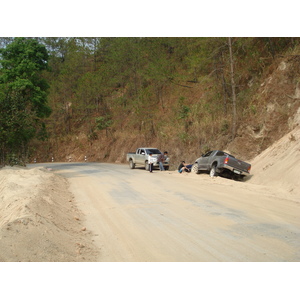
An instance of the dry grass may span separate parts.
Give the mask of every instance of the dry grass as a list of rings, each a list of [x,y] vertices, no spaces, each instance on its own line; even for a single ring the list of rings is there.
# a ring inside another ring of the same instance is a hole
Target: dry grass
[[[74,161],[83,161],[86,155],[90,161],[125,162],[127,152],[135,151],[137,147],[148,146],[156,147],[163,151],[167,150],[170,155],[173,169],[175,169],[181,160],[192,162],[203,153],[211,149],[225,149],[242,159],[249,160],[265,149],[291,129],[292,124],[291,120],[299,107],[299,99],[295,98],[297,85],[300,77],[300,61],[285,58],[276,62],[265,72],[265,76],[258,82],[253,83],[251,92],[238,95],[238,128],[236,137],[232,142],[231,129],[231,104],[227,102],[227,113],[225,113],[223,100],[221,95],[217,96],[213,81],[206,77],[205,83],[192,84],[192,88],[188,88],[174,85],[164,89],[160,95],[151,95],[148,102],[141,106],[123,107],[118,104],[112,105],[114,124],[110,130],[95,131],[94,139],[88,139],[91,123],[77,123],[76,128],[73,124],[73,136],[52,137],[48,142],[36,144],[36,150],[32,157],[37,155],[41,161],[49,161],[53,155],[56,161],[66,161],[70,155]]]

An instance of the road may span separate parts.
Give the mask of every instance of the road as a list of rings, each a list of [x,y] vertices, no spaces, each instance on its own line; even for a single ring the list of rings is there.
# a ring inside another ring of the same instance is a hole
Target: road
[[[213,262],[224,261],[229,262],[278,261],[300,261],[300,256],[300,203],[287,198],[273,189],[244,182],[238,182],[218,177],[213,179],[205,174],[178,173],[169,171],[149,173],[142,169],[131,170],[127,165],[100,163],[50,163],[42,165],[69,179],[71,191],[74,195],[78,207],[85,215],[86,229],[93,232],[93,240],[100,249],[98,261],[121,262]]]

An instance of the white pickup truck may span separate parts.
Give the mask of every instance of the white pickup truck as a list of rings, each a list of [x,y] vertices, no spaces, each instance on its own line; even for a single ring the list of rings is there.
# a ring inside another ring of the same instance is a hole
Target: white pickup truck
[[[162,153],[161,151],[155,148],[145,147],[143,148],[138,148],[135,152],[131,152],[127,153],[126,158],[127,162],[129,162],[129,168],[134,169],[136,165],[143,165],[148,172],[149,168],[148,159],[150,153],[152,153],[152,157],[157,158],[158,155]],[[163,162],[164,167],[165,171],[169,169],[169,158],[168,158]],[[156,161],[153,166],[154,168],[158,168],[159,166],[158,162]]]

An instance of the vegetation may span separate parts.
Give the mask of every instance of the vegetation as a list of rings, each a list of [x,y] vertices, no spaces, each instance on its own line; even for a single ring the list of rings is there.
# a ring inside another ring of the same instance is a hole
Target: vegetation
[[[45,80],[40,78],[40,71],[47,69],[47,63],[48,55],[45,47],[33,39],[18,38],[1,50],[0,97],[0,109],[1,113],[0,120],[0,145],[1,163],[19,164],[23,164],[27,156],[28,144],[35,137],[45,138],[45,124],[40,120],[49,116],[51,111],[46,102],[46,91],[48,86]]]
[[[180,147],[187,146],[203,151],[212,146],[211,138],[213,134],[222,146],[234,139],[242,120],[246,114],[254,114],[257,110],[251,99],[257,89],[260,78],[277,57],[298,47],[299,38],[139,38],[135,37],[107,38],[1,38],[0,100],[1,112],[0,126],[1,162],[8,162],[8,155],[16,155],[24,160],[28,157],[29,146],[39,149],[41,144],[47,156],[57,155],[58,144],[84,133],[92,146],[98,138],[108,146],[103,150],[102,158],[109,157],[109,147],[117,147],[118,140],[122,144],[126,139],[128,148],[136,146],[135,141],[146,144],[150,140],[159,146],[172,147],[171,142]],[[47,138],[46,143],[32,142],[34,137]],[[49,85],[48,103],[52,111],[51,117],[46,98],[47,81]],[[42,121],[46,116],[47,135]]]

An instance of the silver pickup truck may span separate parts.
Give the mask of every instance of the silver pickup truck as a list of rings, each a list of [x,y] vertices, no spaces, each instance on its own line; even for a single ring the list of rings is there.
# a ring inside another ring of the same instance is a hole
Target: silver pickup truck
[[[163,153],[159,150],[155,148],[145,147],[143,148],[139,148],[134,152],[127,153],[126,158],[127,162],[129,162],[129,168],[134,169],[136,165],[140,165],[144,166],[147,171],[149,170],[148,158],[150,153],[152,153],[152,157],[157,158],[158,155]],[[168,158],[163,162],[164,167],[165,171],[169,169],[169,158]],[[154,168],[158,168],[159,166],[158,162],[155,162],[153,166]]]
[[[198,158],[193,165],[192,170],[193,172],[198,174],[201,170],[208,171],[211,177],[219,175],[230,178],[235,179],[242,179],[250,173],[251,166],[250,164],[237,159],[233,156],[229,154],[219,150],[213,150],[215,151],[210,151]]]

